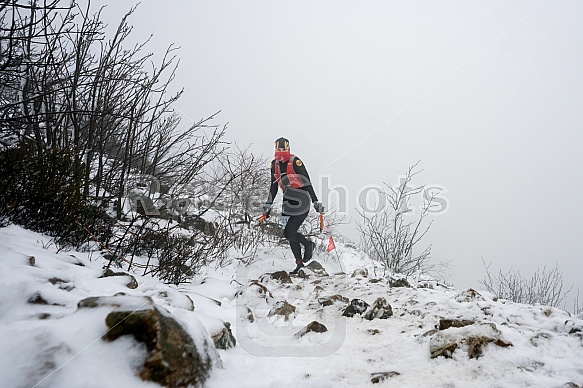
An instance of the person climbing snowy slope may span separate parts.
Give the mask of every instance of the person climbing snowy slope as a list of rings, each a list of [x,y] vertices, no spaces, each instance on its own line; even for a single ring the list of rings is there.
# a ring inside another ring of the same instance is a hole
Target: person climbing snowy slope
[[[290,148],[288,139],[281,137],[275,141],[275,157],[271,164],[271,181],[269,195],[263,209],[263,214],[259,219],[260,223],[269,218],[274,199],[281,187],[283,194],[282,216],[289,217],[284,229],[284,236],[289,242],[297,266],[290,274],[296,274],[312,257],[315,243],[297,231],[306,218],[309,212],[311,203],[318,213],[323,214],[324,206],[319,202],[312,185],[306,167],[300,158],[290,153]],[[301,248],[303,244],[304,252],[303,257]]]

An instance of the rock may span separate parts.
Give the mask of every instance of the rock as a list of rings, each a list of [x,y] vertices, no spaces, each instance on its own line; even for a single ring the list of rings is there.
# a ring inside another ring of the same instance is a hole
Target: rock
[[[375,335],[380,334],[380,330],[378,329],[369,329],[365,332],[370,335]]]
[[[61,306],[65,306],[63,304],[55,303],[50,303],[42,296],[40,292],[35,292],[27,301],[27,303],[31,304],[44,305]]]
[[[332,296],[324,298],[319,298],[318,301],[324,307],[333,305],[336,302],[340,302],[346,304],[348,304],[350,300],[348,298],[338,294]]]
[[[445,319],[441,319],[439,323],[439,330],[445,330],[451,327],[458,328],[463,327],[474,324],[475,322],[471,320],[467,320]]]
[[[479,293],[475,290],[470,288],[459,293],[455,298],[456,301],[461,303],[462,302],[485,301],[484,297]]]
[[[48,278],[49,283],[53,284],[54,285],[61,283],[67,283],[69,282],[56,277],[54,277],[49,279]]]
[[[382,382],[387,379],[393,377],[398,376],[401,374],[398,372],[392,371],[390,372],[383,372],[371,373],[371,382],[374,384]]]
[[[428,331],[421,334],[421,337],[428,337],[433,335],[439,332],[439,330],[437,329],[432,329]]]
[[[251,309],[247,307],[247,312],[246,319],[251,323],[253,323],[255,320],[253,313]]]
[[[316,261],[312,260],[305,268],[306,268],[312,271],[315,275],[320,277],[329,276],[328,274],[320,263]]]
[[[195,311],[195,306],[193,300],[187,295],[179,291],[173,290],[163,290],[154,295],[151,295],[152,299],[157,303],[166,305],[182,309],[189,311]],[[219,307],[221,305],[219,301],[218,303]]]
[[[354,317],[355,313],[361,315],[366,311],[369,306],[366,302],[360,299],[353,299],[350,303],[350,304],[345,310],[343,314],[343,316],[348,317]]]
[[[326,326],[316,321],[313,321],[297,333],[295,335],[296,338],[300,338],[304,336],[308,333],[310,332],[319,333],[327,332],[328,330]]]
[[[411,287],[409,283],[406,278],[399,278],[397,279],[390,279],[389,283],[390,287]]]
[[[10,261],[14,260],[15,264],[22,265],[32,266],[34,267],[36,263],[36,261],[35,257],[27,254],[25,254],[14,252],[10,252],[13,254],[6,256],[8,257],[2,257],[2,260],[10,260]]]
[[[452,327],[446,330],[440,331],[430,338],[430,348],[431,358],[442,356],[450,358],[453,352],[458,348],[467,353],[470,359],[474,358],[478,358],[482,355],[484,347],[491,343],[501,347],[513,346],[502,338],[501,333],[494,324],[488,323],[484,324],[475,324],[458,328]]]
[[[108,341],[112,341],[123,335],[131,335],[138,341],[144,343],[150,353],[144,364],[139,376],[146,381],[152,381],[166,387],[184,387],[189,386],[202,387],[212,367],[212,359],[205,349],[198,349],[192,339],[179,323],[174,320],[168,313],[163,313],[155,307],[150,309],[127,311],[113,311],[106,318],[106,323],[109,329],[103,338]]]
[[[122,306],[126,309],[130,309],[141,310],[154,307],[154,302],[150,297],[132,296],[127,296],[122,293],[120,293],[113,296],[89,297],[78,302],[78,308],[93,308],[106,307],[121,308]]]
[[[364,315],[364,318],[368,320],[379,319],[387,319],[393,315],[392,308],[385,298],[379,297],[367,311]]]
[[[135,277],[132,275],[122,272],[115,272],[112,270],[108,268],[106,268],[100,278],[114,277],[117,276],[128,276],[130,279],[126,286],[127,287],[131,289],[135,289],[138,287],[138,283]]]
[[[573,382],[568,382],[563,385],[564,388],[581,388],[581,386]]]
[[[272,293],[268,290],[268,288],[256,280],[252,280],[254,281],[251,281],[249,286],[248,289],[255,292],[261,297],[267,301],[269,297],[270,298],[274,298],[273,297]],[[258,288],[254,290],[255,286],[256,287]]]
[[[297,272],[298,273],[292,276],[297,277],[303,279],[307,279],[310,277],[305,269],[306,268],[302,268]]]
[[[288,322],[290,315],[294,315],[295,317],[296,307],[290,304],[287,301],[283,300],[285,301],[280,301],[276,302],[276,305],[271,309],[267,315],[269,317],[271,317],[275,315],[279,315],[284,316],[284,320]]]
[[[73,285],[68,284],[66,284],[70,282],[65,280],[55,277],[48,279],[49,283],[56,285],[61,289],[69,292],[75,288]]]
[[[39,293],[41,292],[37,292],[31,296],[27,301],[30,305],[31,304],[48,305],[49,304],[47,300]]]
[[[365,278],[367,278],[369,273],[367,268],[358,268],[360,269],[356,269],[352,274],[351,277],[361,276]]]
[[[222,330],[215,334],[212,334],[211,336],[214,342],[216,348],[225,350],[236,346],[236,340],[232,333],[231,328],[230,330],[231,325],[229,322],[225,322]]]
[[[283,271],[279,271],[269,274],[269,275],[272,279],[280,282],[284,284],[291,283],[293,283],[290,276],[288,272],[281,270]]]
[[[314,288],[312,292],[317,298],[320,294],[320,293],[324,291],[324,289],[320,286],[319,285],[315,287]]]

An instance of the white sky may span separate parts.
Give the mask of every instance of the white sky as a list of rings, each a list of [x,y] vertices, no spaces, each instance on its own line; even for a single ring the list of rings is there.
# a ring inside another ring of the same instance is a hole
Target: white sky
[[[252,151],[270,156],[275,138],[286,135],[290,140],[292,151],[302,158],[316,183],[319,175],[331,175],[331,184],[347,186],[351,209],[355,208],[357,192],[370,184],[394,183],[418,160],[423,171],[414,183],[439,185],[447,188],[448,212],[435,218],[428,242],[433,243],[434,256],[453,260],[456,287],[476,286],[484,274],[481,257],[498,269],[518,268],[527,276],[537,267],[560,265],[566,284],[578,283],[583,290],[582,265],[583,182],[581,178],[583,133],[583,3],[575,0],[529,1],[279,1],[143,1],[129,22],[136,27],[132,38],[141,42],[154,33],[149,49],[160,55],[170,43],[178,44],[181,63],[173,86],[186,92],[176,106],[186,117],[197,120],[222,109],[217,123],[228,123],[228,140],[253,144]],[[103,18],[115,26],[133,1],[93,1],[94,9],[109,2]],[[352,227],[344,231],[355,237]],[[317,194],[323,190],[315,183]]]

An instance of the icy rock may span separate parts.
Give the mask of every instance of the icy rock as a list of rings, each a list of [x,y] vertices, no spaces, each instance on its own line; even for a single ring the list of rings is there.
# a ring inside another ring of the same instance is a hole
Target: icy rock
[[[309,277],[308,272],[304,269],[306,268],[302,268],[293,276],[303,279],[308,279]]]
[[[569,382],[565,383],[562,387],[567,388],[581,388],[581,386],[573,382]]]
[[[446,319],[440,319],[439,326],[439,330],[445,330],[451,327],[458,328],[468,326],[474,324],[475,322],[471,320]]]
[[[3,260],[7,262],[14,262],[21,265],[35,266],[36,262],[36,260],[35,256],[31,256],[31,255],[14,252],[10,252],[9,251],[7,256],[6,254],[7,252],[3,252],[3,255],[2,260]]]
[[[30,297],[27,301],[30,305],[31,304],[48,305],[49,304],[47,300],[39,293],[41,292],[36,292],[35,294]]]
[[[251,323],[253,323],[255,320],[252,310],[248,307],[246,307],[247,313],[245,316],[245,319]]]
[[[131,289],[135,289],[138,287],[138,283],[135,277],[132,275],[122,272],[115,272],[107,267],[100,278],[114,277],[117,276],[125,276],[129,277],[129,280],[126,286]]]
[[[430,348],[431,358],[442,356],[450,358],[455,350],[459,348],[467,353],[470,359],[477,358],[482,355],[484,347],[491,343],[501,347],[513,346],[502,338],[501,333],[493,323],[486,323],[484,324],[475,324],[458,328],[452,327],[448,329],[438,332],[430,338]]]
[[[338,294],[332,296],[323,298],[319,298],[318,301],[324,307],[333,305],[336,302],[340,302],[344,304],[348,304],[350,301],[348,298]]]
[[[120,293],[113,296],[89,297],[78,302],[78,308],[87,308],[110,307],[118,309],[122,308],[128,310],[135,310],[154,309],[154,303],[150,297],[142,296],[129,296]]]
[[[393,315],[392,306],[387,302],[385,298],[379,297],[367,311],[364,315],[364,318],[368,320],[379,319],[387,319]]]
[[[406,278],[402,277],[404,278],[390,279],[389,283],[390,287],[411,287],[409,283]]]
[[[327,332],[328,330],[326,326],[316,321],[313,321],[297,333],[295,335],[296,338],[300,338],[311,332],[320,333]]]
[[[369,273],[368,274],[368,269],[364,268],[358,268],[352,273],[351,277],[354,277],[361,276],[365,278],[367,278]]]
[[[69,281],[61,279],[62,278],[53,277],[49,279],[47,281],[53,285],[59,285],[69,283]],[[69,291],[74,288],[72,286],[68,286],[72,288],[69,289],[61,287],[61,289],[65,289],[65,290]]]
[[[313,260],[305,267],[308,269],[312,271],[315,275],[320,277],[329,276],[322,265],[318,262]]]
[[[313,291],[312,292],[317,298],[324,290],[321,286],[317,285],[319,286],[314,287]]]
[[[296,307],[288,303],[288,302],[284,300],[282,301],[278,301],[274,307],[270,310],[267,316],[270,317],[277,315],[284,316],[284,320],[288,322],[290,315],[294,315],[295,317]]]
[[[236,346],[236,340],[232,333],[231,329],[231,324],[228,322],[224,322],[224,328],[217,333],[211,335],[214,342],[216,348],[225,350]]]
[[[173,317],[153,306],[153,308],[144,310],[113,311],[106,318],[106,323],[109,329],[104,336],[105,340],[112,341],[124,335],[131,335],[138,341],[144,343],[150,353],[143,366],[140,376],[144,381],[152,381],[166,387],[184,387],[189,386],[202,387],[208,376],[213,364],[210,352],[215,350],[210,343],[199,349],[191,337]]]
[[[290,276],[288,272],[281,270],[283,271],[278,271],[267,275],[274,280],[283,283],[283,284],[292,283],[291,277]]]
[[[455,300],[458,302],[468,302],[481,301],[485,301],[484,297],[478,292],[475,290],[470,288],[470,289],[465,290],[456,295]]]
[[[366,311],[369,306],[369,304],[364,301],[360,299],[353,299],[350,303],[350,304],[345,310],[343,314],[343,316],[348,317],[353,317],[357,314],[361,315]]]
[[[189,296],[182,293],[178,291],[170,290],[163,290],[152,296],[155,302],[177,308],[183,309],[189,311],[195,311],[195,306],[193,300]]]
[[[265,299],[263,300],[267,301],[274,298],[271,292],[266,286],[262,284],[257,280],[252,280],[247,288],[240,291],[236,293],[236,297],[245,299],[258,298]]]

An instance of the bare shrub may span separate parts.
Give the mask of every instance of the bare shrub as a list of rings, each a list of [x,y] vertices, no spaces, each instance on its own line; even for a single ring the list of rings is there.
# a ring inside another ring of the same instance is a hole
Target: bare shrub
[[[510,300],[517,303],[532,304],[541,304],[553,307],[559,307],[564,301],[572,287],[566,291],[563,291],[563,272],[558,268],[558,264],[551,268],[544,266],[542,269],[538,268],[534,274],[529,278],[522,275],[519,270],[510,269],[504,273],[501,269],[494,275],[490,270],[491,263],[487,265],[483,259],[482,260],[486,273],[484,279],[480,283],[490,292],[496,294],[499,298]]]
[[[441,275],[446,272],[449,264],[445,262],[431,261],[431,245],[426,246],[423,250],[418,251],[422,238],[428,233],[433,221],[426,222],[431,210],[435,206],[434,199],[434,193],[426,193],[423,186],[411,186],[412,178],[422,171],[415,171],[418,162],[410,167],[399,185],[395,187],[385,183],[386,188],[379,193],[387,205],[375,212],[359,212],[363,221],[357,225],[361,238],[361,247],[372,259],[380,262],[386,271],[410,275],[419,270],[425,272],[436,272]],[[411,202],[416,196],[421,196],[423,201],[420,213],[416,220],[411,218],[413,211],[411,207]]]

